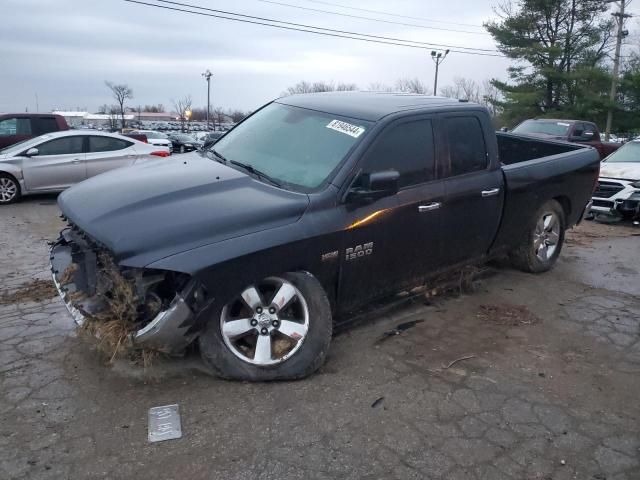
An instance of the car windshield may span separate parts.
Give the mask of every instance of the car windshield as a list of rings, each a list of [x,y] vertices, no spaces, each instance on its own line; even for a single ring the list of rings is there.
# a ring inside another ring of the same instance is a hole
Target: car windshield
[[[361,120],[349,119],[302,108],[272,103],[254,114],[224,136],[212,148],[228,160],[248,165],[272,178],[302,191],[312,191],[321,185],[337,167],[371,124]]]
[[[172,138],[174,138],[180,141],[185,142],[195,142],[195,140],[193,137],[186,135],[172,135]]]
[[[159,132],[149,131],[143,131],[139,133],[146,135],[145,136],[149,139],[168,139],[168,136],[164,134]]]
[[[640,141],[633,141],[627,143],[606,158],[606,163],[614,163],[631,162],[640,163]]]
[[[560,121],[530,120],[526,120],[515,128],[513,129],[513,133],[530,134],[543,134],[555,136],[563,136],[567,134],[570,126],[569,123]]]

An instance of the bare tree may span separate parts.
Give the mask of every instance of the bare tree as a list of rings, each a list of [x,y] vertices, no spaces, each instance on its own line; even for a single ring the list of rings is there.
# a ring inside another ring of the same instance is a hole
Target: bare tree
[[[241,110],[238,109],[234,109],[227,112],[227,116],[230,117],[231,121],[234,123],[236,123],[242,120],[248,116],[251,112],[245,112]]]
[[[426,85],[425,85],[417,78],[412,79],[404,78],[396,81],[396,90],[400,92],[407,93],[423,94],[427,94],[429,90]]]
[[[328,92],[335,91],[350,91],[357,90],[357,85],[352,83],[340,83],[320,81],[311,83],[306,81],[302,81],[291,87],[288,87],[286,91],[282,93],[283,96],[306,93]]]
[[[494,86],[490,79],[485,80],[480,84],[474,80],[461,77],[455,77],[452,85],[448,85],[440,89],[440,94],[450,98],[462,99],[477,103],[486,106],[492,116],[497,116],[500,112],[498,105],[500,101],[500,92],[498,88]]]
[[[109,81],[105,81],[106,86],[110,89],[112,93],[114,98],[119,106],[119,111],[121,119],[121,128],[125,128],[125,109],[124,105],[126,100],[133,98],[133,92],[131,88],[126,84],[115,84]]]
[[[112,105],[107,108],[105,114],[109,115],[108,119],[110,131],[116,131],[118,128],[118,117],[120,114],[119,105]]]
[[[175,110],[179,117],[181,124],[181,132],[185,130],[184,126],[186,120],[188,123],[191,110],[192,100],[191,95],[187,95],[181,98],[172,100],[173,105]]]
[[[218,126],[225,121],[225,112],[223,108],[221,107],[214,107],[212,110],[213,116],[214,130],[216,122],[218,123]]]
[[[393,92],[394,90],[392,86],[379,82],[373,82],[371,83],[370,83],[367,89],[368,91],[377,92]]]

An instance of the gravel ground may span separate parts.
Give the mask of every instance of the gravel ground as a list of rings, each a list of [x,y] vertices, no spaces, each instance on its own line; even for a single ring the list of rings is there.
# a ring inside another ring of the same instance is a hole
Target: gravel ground
[[[476,284],[475,293],[427,300],[418,298],[386,313],[371,314],[369,322],[335,337],[327,364],[315,376],[293,383],[250,384],[221,381],[204,373],[196,354],[181,359],[159,360],[149,369],[121,360],[110,366],[83,339],[75,336],[73,323],[58,299],[0,304],[0,479],[169,478],[282,479],[527,479],[634,480],[640,478],[640,254],[640,230],[627,226],[586,223],[572,233],[556,269],[544,275],[528,275],[505,268]],[[38,197],[0,209],[1,297],[36,279],[48,279],[46,240],[54,239],[60,226],[54,197]],[[147,411],[151,406],[179,403],[183,429],[182,439],[150,444],[147,440]],[[424,320],[402,334],[379,341],[384,332],[408,320]]]

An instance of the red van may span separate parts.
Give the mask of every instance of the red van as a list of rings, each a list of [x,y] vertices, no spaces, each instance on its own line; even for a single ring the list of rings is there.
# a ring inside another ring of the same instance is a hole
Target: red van
[[[70,129],[63,116],[52,114],[40,114],[23,113],[19,114],[0,114],[0,149],[19,142],[25,140],[47,133]]]

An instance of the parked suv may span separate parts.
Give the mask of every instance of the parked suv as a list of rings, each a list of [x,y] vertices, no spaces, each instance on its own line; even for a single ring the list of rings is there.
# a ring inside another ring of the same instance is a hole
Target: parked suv
[[[48,133],[70,129],[63,116],[52,114],[25,114],[6,114],[0,115],[0,149],[25,140]]]

